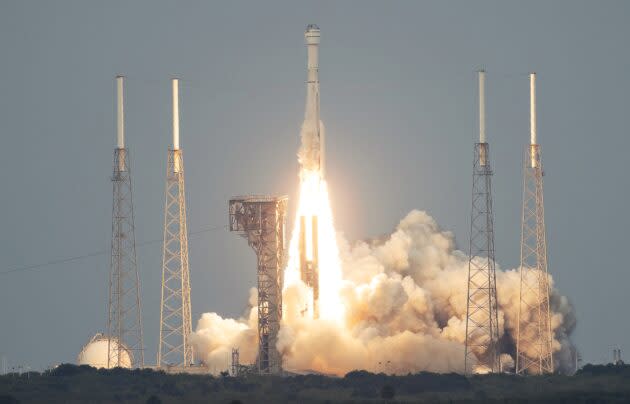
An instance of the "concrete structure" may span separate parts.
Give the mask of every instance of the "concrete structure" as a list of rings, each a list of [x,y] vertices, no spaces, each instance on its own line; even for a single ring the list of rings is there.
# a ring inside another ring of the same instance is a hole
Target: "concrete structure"
[[[119,347],[117,340],[102,334],[98,333],[92,337],[88,343],[83,346],[77,357],[77,365],[88,365],[97,368],[111,368],[115,367],[130,368],[132,363],[133,354],[123,345]],[[116,356],[120,354],[120,361]],[[114,360],[109,359],[113,356]],[[107,353],[109,349],[110,354]]]

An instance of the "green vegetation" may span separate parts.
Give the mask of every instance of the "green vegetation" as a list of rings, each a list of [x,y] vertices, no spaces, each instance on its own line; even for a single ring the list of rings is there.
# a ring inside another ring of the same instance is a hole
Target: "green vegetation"
[[[404,376],[391,376],[360,371],[351,372],[341,379],[317,375],[282,377],[264,377],[252,375],[240,377],[177,374],[173,375],[147,369],[139,370],[114,369],[110,370],[99,370],[86,366],[65,365],[43,373],[8,374],[0,377],[0,404],[21,402],[72,403],[107,403],[114,402],[137,403],[280,403],[510,403],[615,403],[630,402],[630,366],[599,366],[587,365],[575,376],[552,375],[533,377],[519,377],[511,375],[485,375],[468,378],[457,374],[435,374],[423,372]]]

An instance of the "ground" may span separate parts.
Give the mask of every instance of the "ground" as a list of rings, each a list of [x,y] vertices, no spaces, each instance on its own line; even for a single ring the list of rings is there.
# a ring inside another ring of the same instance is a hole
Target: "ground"
[[[535,377],[519,377],[511,375],[486,375],[467,378],[461,375],[424,373],[402,376],[391,376],[355,370],[341,379],[316,375],[281,377],[269,377],[253,376],[241,377],[194,375],[171,375],[151,370],[98,370],[85,366],[63,365],[43,373],[8,374],[0,377],[0,403],[77,403],[81,402],[100,403],[118,402],[135,403],[299,403],[497,403],[630,403],[630,366],[586,366],[574,376],[554,375]]]

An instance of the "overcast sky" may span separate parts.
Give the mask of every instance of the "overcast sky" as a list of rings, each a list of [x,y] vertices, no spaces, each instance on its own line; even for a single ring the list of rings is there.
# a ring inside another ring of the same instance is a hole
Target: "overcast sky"
[[[528,71],[538,72],[538,132],[545,168],[545,204],[549,251],[549,268],[557,287],[575,303],[578,321],[574,339],[586,362],[610,361],[614,344],[629,349],[628,292],[630,273],[627,256],[629,227],[630,73],[630,1],[415,2],[266,2],[78,1],[3,1],[0,6],[0,181],[0,272],[100,251],[107,252],[71,262],[0,274],[0,349],[11,366],[21,364],[40,369],[59,362],[71,362],[93,334],[105,330],[111,229],[111,169],[115,138],[114,75],[126,74],[126,132],[132,158],[137,237],[138,243],[162,238],[165,169],[170,132],[170,77],[181,77],[181,141],[185,158],[190,232],[227,224],[227,198],[240,194],[287,194],[295,201],[297,181],[297,151],[305,98],[306,56],[302,33],[308,23],[317,23],[323,32],[320,55],[321,111],[327,130],[327,171],[337,228],[352,240],[387,234],[411,208],[427,210],[443,228],[454,232],[459,247],[468,250],[472,149],[476,128],[476,69],[487,69],[487,130],[494,170],[496,253],[501,268],[515,268],[519,261],[522,153],[529,136]],[[207,310],[234,317],[246,307],[248,289],[255,284],[255,257],[244,240],[220,228],[190,237],[193,323]],[[162,247],[159,241],[138,247],[147,363],[154,363],[158,337]]]

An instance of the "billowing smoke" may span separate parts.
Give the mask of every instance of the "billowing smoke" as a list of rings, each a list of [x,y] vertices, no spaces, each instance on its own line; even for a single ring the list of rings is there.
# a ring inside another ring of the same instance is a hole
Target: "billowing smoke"
[[[390,236],[349,244],[341,234],[338,238],[343,275],[343,283],[340,293],[346,319],[341,324],[306,318],[300,313],[306,286],[300,283],[286,289],[283,298],[284,316],[277,346],[283,357],[283,367],[290,371],[313,371],[341,375],[355,369],[402,374],[419,371],[448,372],[463,372],[468,261],[468,255],[456,249],[453,235],[441,229],[427,213],[415,210],[403,218]],[[255,294],[251,293],[249,317],[238,320],[223,319],[213,313],[203,315],[197,326],[195,345],[200,358],[208,365],[225,364],[225,355],[234,347],[240,347],[242,363],[254,363],[256,354],[256,323]],[[497,267],[497,283],[500,333],[506,355],[501,356],[503,364],[513,363],[518,311],[520,277],[517,270],[504,271]],[[571,368],[572,344],[569,337],[576,323],[572,307],[567,298],[560,295],[551,282],[551,303],[554,358],[557,369],[567,371]]]
[[[257,288],[250,288],[249,307],[246,314],[238,319],[223,318],[215,313],[203,313],[197,324],[197,330],[192,336],[192,341],[196,358],[200,360],[216,373],[227,369],[232,348],[239,348],[239,359],[243,364],[255,363],[258,348],[257,331]]]

